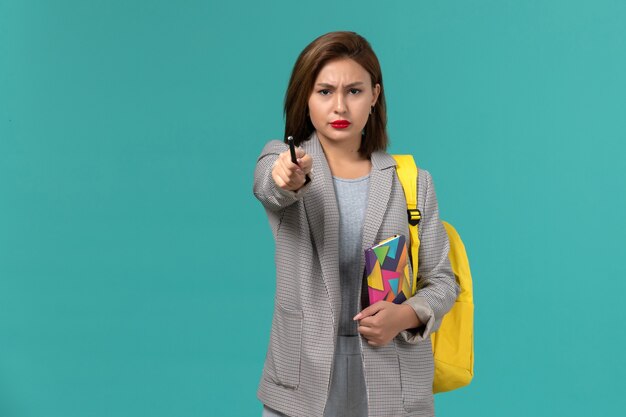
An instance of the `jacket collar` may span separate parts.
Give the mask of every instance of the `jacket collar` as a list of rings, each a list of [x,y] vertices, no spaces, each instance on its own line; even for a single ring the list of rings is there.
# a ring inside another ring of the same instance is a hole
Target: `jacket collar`
[[[376,151],[371,154],[372,170],[381,170],[396,166],[396,162],[393,157],[384,151]],[[325,157],[324,151],[322,145],[317,136],[316,132],[313,132],[308,140],[303,142],[301,145],[305,152],[315,155],[321,155]]]

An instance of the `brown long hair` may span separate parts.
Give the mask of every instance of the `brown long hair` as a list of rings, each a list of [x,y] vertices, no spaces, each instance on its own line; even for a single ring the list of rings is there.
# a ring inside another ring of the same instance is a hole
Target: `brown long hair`
[[[319,37],[309,44],[300,54],[294,66],[285,96],[284,104],[285,126],[285,141],[288,136],[293,136],[296,146],[306,141],[315,130],[308,114],[308,101],[313,89],[315,81],[319,73],[326,63],[332,60],[343,58],[350,58],[359,64],[369,73],[373,87],[378,83],[381,88],[380,93],[364,129],[364,137],[358,152],[363,156],[369,158],[374,151],[386,149],[388,142],[386,127],[386,105],[384,93],[382,74],[379,62],[368,41],[357,33],[344,31],[328,33]]]

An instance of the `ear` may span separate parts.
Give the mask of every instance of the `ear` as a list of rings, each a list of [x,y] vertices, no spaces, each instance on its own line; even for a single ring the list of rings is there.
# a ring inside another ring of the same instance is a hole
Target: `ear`
[[[377,83],[374,87],[373,90],[373,99],[371,105],[372,106],[374,106],[377,101],[379,95],[381,90],[381,88],[380,84]]]

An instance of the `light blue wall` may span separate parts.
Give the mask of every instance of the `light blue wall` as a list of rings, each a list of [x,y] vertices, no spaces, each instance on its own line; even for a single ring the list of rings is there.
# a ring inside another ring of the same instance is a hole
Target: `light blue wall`
[[[626,107],[626,3],[619,1],[403,1],[281,2],[3,0],[0,4],[0,417],[217,416],[256,416],[262,409],[255,395],[269,335],[274,291],[273,241],[263,210],[252,194],[252,175],[256,157],[267,140],[283,135],[282,99],[291,68],[300,50],[315,37],[331,30],[355,30],[370,40],[382,63],[389,111],[390,153],[412,153],[434,176],[443,217],[456,225],[467,245],[475,282],[476,322],[476,375],[471,387],[436,397],[438,416],[614,416],[623,414],[625,373],[624,282]]]

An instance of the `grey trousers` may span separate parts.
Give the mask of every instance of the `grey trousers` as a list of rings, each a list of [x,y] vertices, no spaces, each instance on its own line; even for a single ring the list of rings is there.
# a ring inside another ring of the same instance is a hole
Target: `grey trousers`
[[[333,365],[331,384],[327,401],[324,417],[364,417],[368,415],[367,400],[367,395],[363,373],[361,353],[359,342],[359,335],[353,336],[338,336]],[[262,417],[289,417],[284,414],[265,406],[264,407]]]

